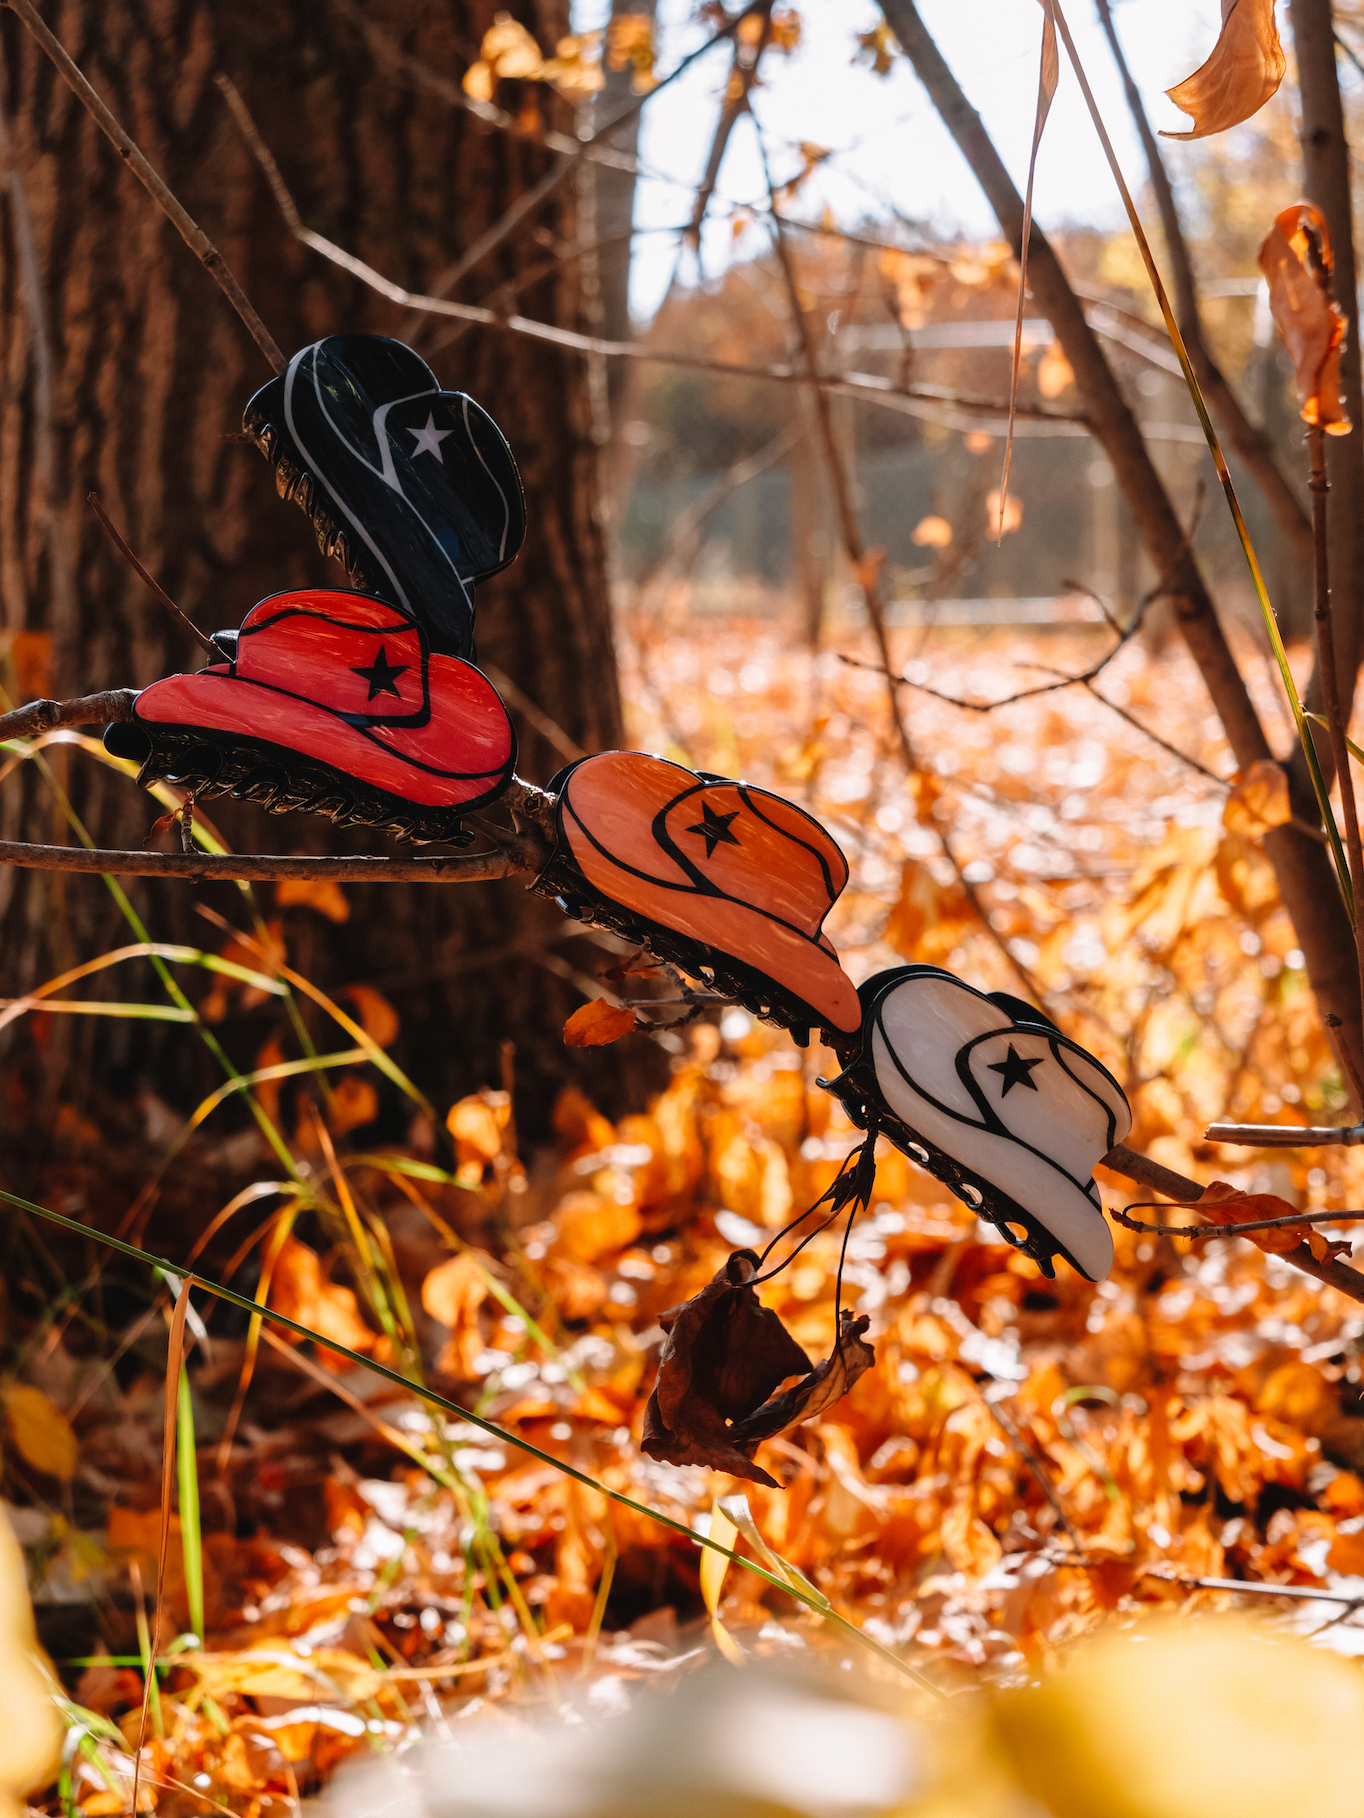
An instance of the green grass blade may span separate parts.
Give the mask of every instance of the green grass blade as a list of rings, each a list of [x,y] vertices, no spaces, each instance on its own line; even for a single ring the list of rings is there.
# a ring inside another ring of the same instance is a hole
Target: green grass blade
[[[257,1314],[313,1343],[319,1344],[426,1403],[478,1428],[493,1437],[676,1534],[692,1544],[719,1553],[804,1604],[940,1700],[947,1696],[927,1677],[802,1586],[697,1533],[693,1529],[543,1450],[531,1442],[390,1368],[323,1336],[272,1308],[259,1306],[254,1300],[184,1267],[0,1188],[0,1201],[114,1250],[150,1268],[165,1271],[252,1314]]]
[[[177,1462],[183,1562],[190,1626],[202,1647],[205,1639],[204,1592],[201,1525],[195,1432],[188,1369],[182,1365],[178,1384],[177,1407]],[[188,1292],[187,1284],[180,1291]]]

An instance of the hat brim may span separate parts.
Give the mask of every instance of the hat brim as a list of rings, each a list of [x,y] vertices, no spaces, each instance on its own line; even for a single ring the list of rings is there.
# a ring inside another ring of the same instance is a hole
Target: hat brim
[[[411,730],[384,726],[358,728],[336,713],[270,686],[210,667],[193,675],[171,676],[146,688],[137,697],[136,716],[146,724],[193,733],[218,733],[256,740],[327,765],[371,788],[424,807],[474,806],[502,792],[515,759],[514,739],[502,705],[491,686],[473,670],[491,700],[476,703],[488,730],[459,728],[457,749],[454,734],[434,728],[421,735],[421,743],[439,762],[421,760],[394,748],[398,741],[416,742]]]

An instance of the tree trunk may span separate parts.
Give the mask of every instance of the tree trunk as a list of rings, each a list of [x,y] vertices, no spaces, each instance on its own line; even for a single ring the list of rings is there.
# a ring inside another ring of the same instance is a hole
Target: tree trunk
[[[1348,436],[1328,438],[1327,471],[1331,489],[1329,508],[1329,560],[1336,656],[1344,711],[1348,718],[1361,654],[1361,634],[1364,629],[1364,399],[1361,395],[1361,358],[1357,282],[1350,181],[1350,149],[1346,138],[1336,63],[1336,45],[1330,0],[1292,0],[1291,14],[1301,105],[1300,137],[1306,194],[1326,218],[1335,260],[1333,292],[1349,324],[1340,362],[1342,400],[1354,427]]]
[[[26,313],[12,206],[0,238],[0,341],[7,369],[0,399],[0,632],[27,633],[29,695],[142,684],[199,662],[195,648],[112,552],[83,502],[92,489],[170,595],[205,629],[235,626],[258,598],[304,584],[348,585],[338,567],[319,554],[303,513],[276,497],[269,468],[253,448],[233,442],[247,398],[271,376],[239,322],[15,18],[0,13],[4,109],[36,243],[44,320]],[[397,333],[401,311],[292,240],[212,78],[222,68],[238,86],[308,223],[403,284],[420,291],[546,170],[549,155],[537,143],[498,132],[378,68],[347,8],[316,0],[67,0],[53,19],[66,48],[220,250],[286,353],[337,330]],[[467,886],[352,887],[342,926],[305,907],[284,912],[293,958],[327,989],[369,981],[390,997],[403,1022],[396,1055],[441,1103],[499,1077],[499,1044],[515,1040],[520,1127],[541,1127],[554,1091],[570,1076],[608,1101],[659,1052],[636,1041],[576,1059],[561,1047],[560,1025],[582,997],[564,971],[594,967],[595,948],[563,949],[571,927],[511,880]],[[618,744],[621,726],[583,360],[576,355],[475,328],[434,361],[442,384],[471,392],[499,422],[517,455],[528,498],[529,536],[517,565],[480,592],[478,647],[585,750]],[[12,994],[132,936],[99,880],[11,870],[0,874],[0,990]],[[67,1062],[70,1095],[89,1074],[125,1091],[144,1081],[181,1106],[220,1081],[192,1031],[162,1024],[54,1017],[47,1072]],[[411,53],[457,81],[493,17],[497,0],[371,0],[367,15]],[[97,845],[137,847],[159,809],[123,777],[78,749],[49,752]],[[206,809],[239,851],[378,851],[374,836],[216,800]],[[194,909],[200,899],[242,924],[245,910],[235,888],[130,879],[128,892],[153,938],[221,944]],[[562,245],[580,236],[570,180],[465,281],[474,301],[545,259],[530,230],[543,224]],[[0,787],[0,837],[70,840],[48,785],[29,762]],[[525,314],[581,328],[577,267],[569,262],[519,295]],[[35,451],[48,428],[55,444],[57,552],[70,555],[75,583],[64,615],[36,477]],[[520,0],[514,9],[548,53],[569,27],[567,0]],[[277,1025],[268,1010],[223,1025],[228,1051],[247,1065]],[[517,715],[522,776],[546,782],[562,759]],[[160,998],[155,979],[141,966],[108,974],[107,996]],[[41,419],[42,349],[52,358],[51,425]],[[573,129],[568,105],[539,91],[556,127]],[[32,674],[44,634],[53,638],[50,678]]]

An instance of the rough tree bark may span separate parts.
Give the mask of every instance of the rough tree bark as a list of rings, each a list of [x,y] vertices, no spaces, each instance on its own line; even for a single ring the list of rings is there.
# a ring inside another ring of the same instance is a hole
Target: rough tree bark
[[[241,325],[11,14],[2,13],[0,96],[36,242],[44,315],[26,312],[11,207],[0,222],[0,630],[53,634],[53,674],[32,692],[66,695],[147,682],[198,662],[192,644],[113,554],[82,501],[94,489],[153,573],[201,628],[235,625],[258,598],[299,584],[348,584],[316,548],[302,512],[277,500],[269,470],[254,449],[232,442],[247,398],[270,374]],[[292,241],[212,79],[220,67],[236,82],[310,222],[407,286],[421,290],[543,173],[551,154],[397,82],[377,65],[348,11],[323,0],[69,0],[51,18],[67,49],[218,247],[286,352],[339,329],[395,333],[401,312]],[[563,976],[566,924],[515,880],[461,886],[350,887],[350,921],[337,927],[306,908],[286,912],[295,961],[328,988],[366,980],[390,996],[404,1021],[397,1055],[440,1100],[499,1079],[499,1043],[514,1039],[522,1127],[536,1128],[556,1087],[571,1075],[609,1099],[642,1064],[638,1043],[578,1062],[561,1047],[560,1027],[582,996]],[[530,505],[528,542],[516,566],[480,591],[478,646],[588,751],[618,743],[621,723],[582,357],[474,329],[435,361],[443,385],[470,390],[501,424],[518,457]],[[129,935],[99,880],[0,870],[0,991],[15,993]],[[191,1035],[172,1026],[56,1017],[48,1062],[126,1089],[145,1079],[178,1103],[217,1083]],[[368,14],[408,51],[457,80],[494,16],[496,0],[374,0]],[[123,778],[78,751],[49,753],[99,846],[139,847],[158,809]],[[270,819],[246,805],[205,804],[239,851],[367,851],[383,845],[313,818]],[[241,920],[235,889],[140,880],[128,892],[156,938],[217,940],[193,909],[200,899]],[[0,786],[0,838],[71,839],[31,763]],[[57,537],[76,574],[69,623],[54,608],[53,560],[33,453],[49,431],[57,449]],[[520,296],[525,313],[581,329],[576,268],[569,263]],[[524,231],[465,280],[473,301],[545,258]],[[549,53],[569,26],[567,0],[519,0],[514,9]],[[573,184],[561,185],[531,219],[568,245],[580,237]],[[562,760],[520,719],[521,774],[545,782]],[[249,1061],[270,1027],[249,1019],[225,1026],[230,1051]],[[39,374],[44,347],[52,365],[51,424],[41,421]],[[156,993],[154,981],[123,972],[111,996]],[[569,107],[539,92],[557,127],[573,130]]]
[[[1182,527],[1133,416],[1052,247],[1034,222],[1030,240],[1028,285],[1038,305],[1052,323],[1089,414],[1090,428],[1112,465],[1153,564],[1170,596],[1176,621],[1199,668],[1238,764],[1243,768],[1273,754],[1224,635]],[[1364,1035],[1352,933],[1323,847],[1289,825],[1269,832],[1264,843],[1305,958],[1311,984],[1336,1040],[1364,1063]],[[981,185],[1005,235],[1017,251],[1022,241],[1023,201],[985,129],[938,50],[912,0],[882,0],[885,16],[939,113]],[[1297,805],[1303,819],[1316,819],[1315,804],[1306,799]]]
[[[1301,106],[1300,138],[1306,195],[1326,217],[1335,259],[1334,293],[1349,325],[1341,360],[1342,396],[1354,428],[1348,436],[1328,438],[1327,472],[1330,485],[1329,556],[1337,661],[1344,711],[1350,714],[1364,631],[1364,398],[1361,394],[1361,346],[1350,178],[1350,158],[1337,75],[1336,48],[1330,0],[1293,0],[1290,8]]]

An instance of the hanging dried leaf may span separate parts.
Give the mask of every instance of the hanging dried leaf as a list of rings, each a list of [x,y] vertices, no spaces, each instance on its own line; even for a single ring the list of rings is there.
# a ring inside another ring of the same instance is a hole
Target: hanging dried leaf
[[[676,1465],[698,1465],[721,1470],[777,1489],[776,1481],[750,1461],[756,1439],[741,1449],[733,1439],[729,1422],[740,1422],[755,1411],[788,1376],[810,1374],[810,1362],[774,1312],[761,1306],[756,1291],[747,1285],[758,1271],[758,1256],[749,1249],[734,1253],[708,1286],[690,1300],[658,1315],[666,1337],[656,1386],[645,1411],[642,1450],[653,1458]]]
[[[40,1390],[24,1384],[12,1384],[4,1392],[6,1422],[13,1444],[26,1463],[39,1472],[68,1483],[74,1474],[78,1455],[77,1439],[64,1413]]]
[[[642,95],[650,92],[656,81],[654,73],[656,54],[653,19],[645,11],[613,16],[607,28],[607,66],[614,71],[632,70],[631,93]]]
[[[861,1338],[869,1324],[869,1315],[854,1316],[850,1310],[841,1312],[839,1336],[832,1353],[799,1382],[774,1397],[731,1429],[731,1440],[743,1448],[780,1435],[805,1422],[820,1416],[844,1396],[875,1362],[874,1348]]]
[[[1333,259],[1326,221],[1317,209],[1304,201],[1281,212],[1261,247],[1257,260],[1269,287],[1270,307],[1292,361],[1303,420],[1334,435],[1347,434],[1351,426],[1340,395],[1340,359],[1348,324],[1331,294]]]
[[[566,1046],[579,1048],[609,1045],[629,1033],[636,1026],[635,1010],[610,1004],[605,998],[598,998],[576,1010],[564,1024],[563,1039]]]
[[[1238,1224],[1291,1216],[1299,1210],[1282,1198],[1272,1194],[1250,1194],[1221,1181],[1213,1181],[1195,1204],[1197,1210],[1219,1226],[1233,1227]],[[1273,1230],[1247,1233],[1248,1240],[1268,1254],[1285,1254],[1307,1240],[1312,1228],[1304,1223]]]
[[[857,34],[858,49],[852,60],[853,66],[863,65],[879,78],[888,76],[900,47],[889,26],[883,18],[871,30]]]
[[[1287,67],[1274,18],[1274,0],[1222,0],[1222,28],[1211,55],[1191,76],[1165,92],[1177,107],[1194,119],[1194,127],[1186,132],[1162,131],[1162,136],[1186,141],[1225,131],[1251,118],[1276,93]]]
[[[1237,781],[1230,792],[1223,813],[1223,823],[1228,832],[1256,840],[1273,828],[1288,823],[1292,818],[1287,775],[1283,768],[1271,760],[1260,760],[1253,764]]]

